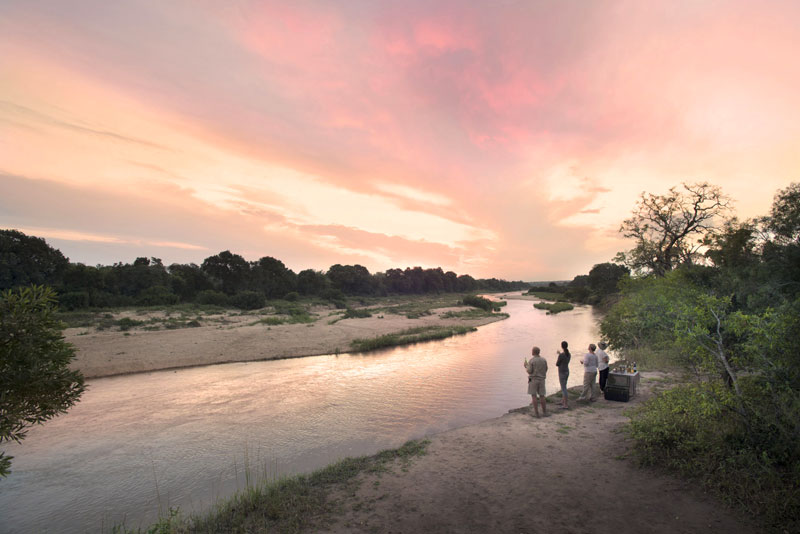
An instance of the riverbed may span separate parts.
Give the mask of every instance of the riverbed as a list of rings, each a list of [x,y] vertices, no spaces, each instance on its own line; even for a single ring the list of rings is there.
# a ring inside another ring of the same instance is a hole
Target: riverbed
[[[245,486],[248,479],[311,471],[346,456],[369,454],[401,445],[405,441],[496,417],[529,402],[523,361],[535,343],[551,365],[547,383],[548,393],[558,390],[554,351],[565,338],[573,350],[570,385],[580,385],[583,373],[577,358],[589,342],[597,342],[597,317],[589,306],[552,316],[533,308],[531,301],[509,299],[504,310],[511,318],[481,327],[477,332],[448,339],[365,354],[342,354],[273,361],[227,364],[90,380],[82,401],[67,414],[32,430],[22,445],[8,445],[7,452],[14,456],[12,475],[0,482],[0,532],[97,532],[123,522],[129,527],[146,526],[171,506],[180,506],[184,511],[201,510],[215,500]]]

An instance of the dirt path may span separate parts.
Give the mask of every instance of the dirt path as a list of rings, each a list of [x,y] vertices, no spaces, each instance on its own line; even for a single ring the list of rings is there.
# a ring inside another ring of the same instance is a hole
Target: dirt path
[[[627,455],[627,446],[619,429],[627,419],[622,412],[651,395],[661,382],[661,373],[649,373],[642,382],[640,395],[629,404],[601,400],[566,411],[555,409],[548,418],[535,419],[525,408],[496,419],[432,436],[427,455],[414,460],[405,471],[399,466],[389,473],[365,475],[358,492],[335,496],[343,502],[345,513],[320,532],[441,533],[692,533],[750,533],[759,529],[688,483],[654,471],[638,468]]]

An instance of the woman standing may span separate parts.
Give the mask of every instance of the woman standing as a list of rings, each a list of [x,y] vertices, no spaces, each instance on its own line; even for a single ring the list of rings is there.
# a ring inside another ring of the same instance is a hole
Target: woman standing
[[[592,402],[596,401],[594,386],[596,382],[598,363],[598,359],[595,353],[597,347],[593,343],[588,346],[589,353],[585,354],[581,362],[584,366],[584,372],[583,391],[578,401]]]
[[[562,398],[561,407],[564,409],[568,409],[568,398],[567,383],[569,375],[569,364],[571,357],[567,341],[561,341],[561,350],[557,350],[557,354],[558,356],[556,364],[562,393]]]

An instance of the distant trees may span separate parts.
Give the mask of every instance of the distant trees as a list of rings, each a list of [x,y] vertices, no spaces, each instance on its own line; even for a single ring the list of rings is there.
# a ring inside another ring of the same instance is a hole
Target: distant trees
[[[42,239],[28,236],[15,230],[0,231],[0,279],[8,289],[35,282],[48,282],[58,291],[60,308],[69,310],[90,307],[103,307],[139,305],[162,305],[180,302],[194,302],[223,306],[232,305],[242,308],[252,308],[267,299],[295,298],[300,295],[321,297],[343,307],[346,296],[437,293],[442,292],[498,291],[525,288],[528,284],[494,279],[477,280],[470,276],[435,268],[414,267],[402,269],[390,269],[383,273],[370,273],[365,266],[334,264],[326,272],[308,269],[296,274],[277,258],[266,256],[250,263],[239,255],[226,250],[205,259],[200,266],[193,264],[172,264],[165,268],[161,259],[140,257],[129,264],[120,262],[109,266],[89,266],[71,263]]]
[[[74,348],[63,340],[60,323],[53,317],[56,302],[53,290],[40,286],[33,286],[12,290],[3,291],[0,295],[0,443],[23,440],[30,427],[44,422],[62,413],[77,402],[84,389],[84,380],[80,372],[70,370],[68,366],[75,354]],[[5,477],[10,473],[11,458],[0,452],[0,476]]]

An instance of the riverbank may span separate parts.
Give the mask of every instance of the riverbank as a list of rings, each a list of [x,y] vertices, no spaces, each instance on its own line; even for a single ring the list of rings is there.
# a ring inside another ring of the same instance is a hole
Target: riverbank
[[[654,372],[643,378],[638,395],[629,404],[600,400],[589,405],[573,403],[569,411],[560,410],[550,403],[550,416],[536,419],[528,407],[516,409],[501,417],[428,437],[415,455],[391,450],[367,459],[348,460],[307,477],[296,477],[278,484],[290,495],[282,500],[284,507],[263,509],[263,503],[274,503],[275,496],[254,503],[252,490],[245,501],[233,499],[199,521],[195,526],[228,528],[245,524],[252,533],[270,531],[348,533],[355,532],[429,533],[536,532],[593,532],[605,530],[627,533],[752,533],[760,530],[689,483],[653,470],[640,469],[628,456],[628,446],[619,430],[627,420],[624,412],[674,382],[670,375]],[[174,521],[174,532],[194,531],[185,522]],[[290,491],[299,484],[303,498],[293,499]],[[308,494],[315,498],[313,510],[307,506]]]
[[[432,532],[570,532],[691,533],[698,532],[747,533],[759,530],[688,482],[658,472],[639,468],[628,456],[628,447],[620,430],[627,419],[625,412],[672,382],[671,376],[653,372],[643,379],[639,395],[628,404],[600,399],[589,405],[572,404],[573,408],[565,412],[550,404],[550,417],[536,419],[527,406],[499,418],[432,436],[425,456],[419,457],[409,467],[384,474],[369,473],[361,476],[359,489],[349,493],[341,491],[334,496],[344,503],[345,512],[318,532]]]
[[[395,334],[412,329],[431,329],[437,327],[477,327],[508,317],[501,313],[493,314],[458,304],[460,294],[439,297],[422,297],[384,300],[359,307],[372,315],[368,317],[344,318],[345,311],[322,305],[309,306],[301,321],[295,322],[271,310],[252,312],[225,310],[207,314],[191,313],[178,329],[170,326],[177,324],[162,310],[128,310],[105,314],[107,323],[114,325],[108,328],[89,326],[67,328],[65,338],[76,347],[77,353],[71,367],[80,370],[87,379],[122,374],[235,362],[254,361],[353,352],[353,342]],[[163,329],[153,329],[158,324],[167,326]]]

